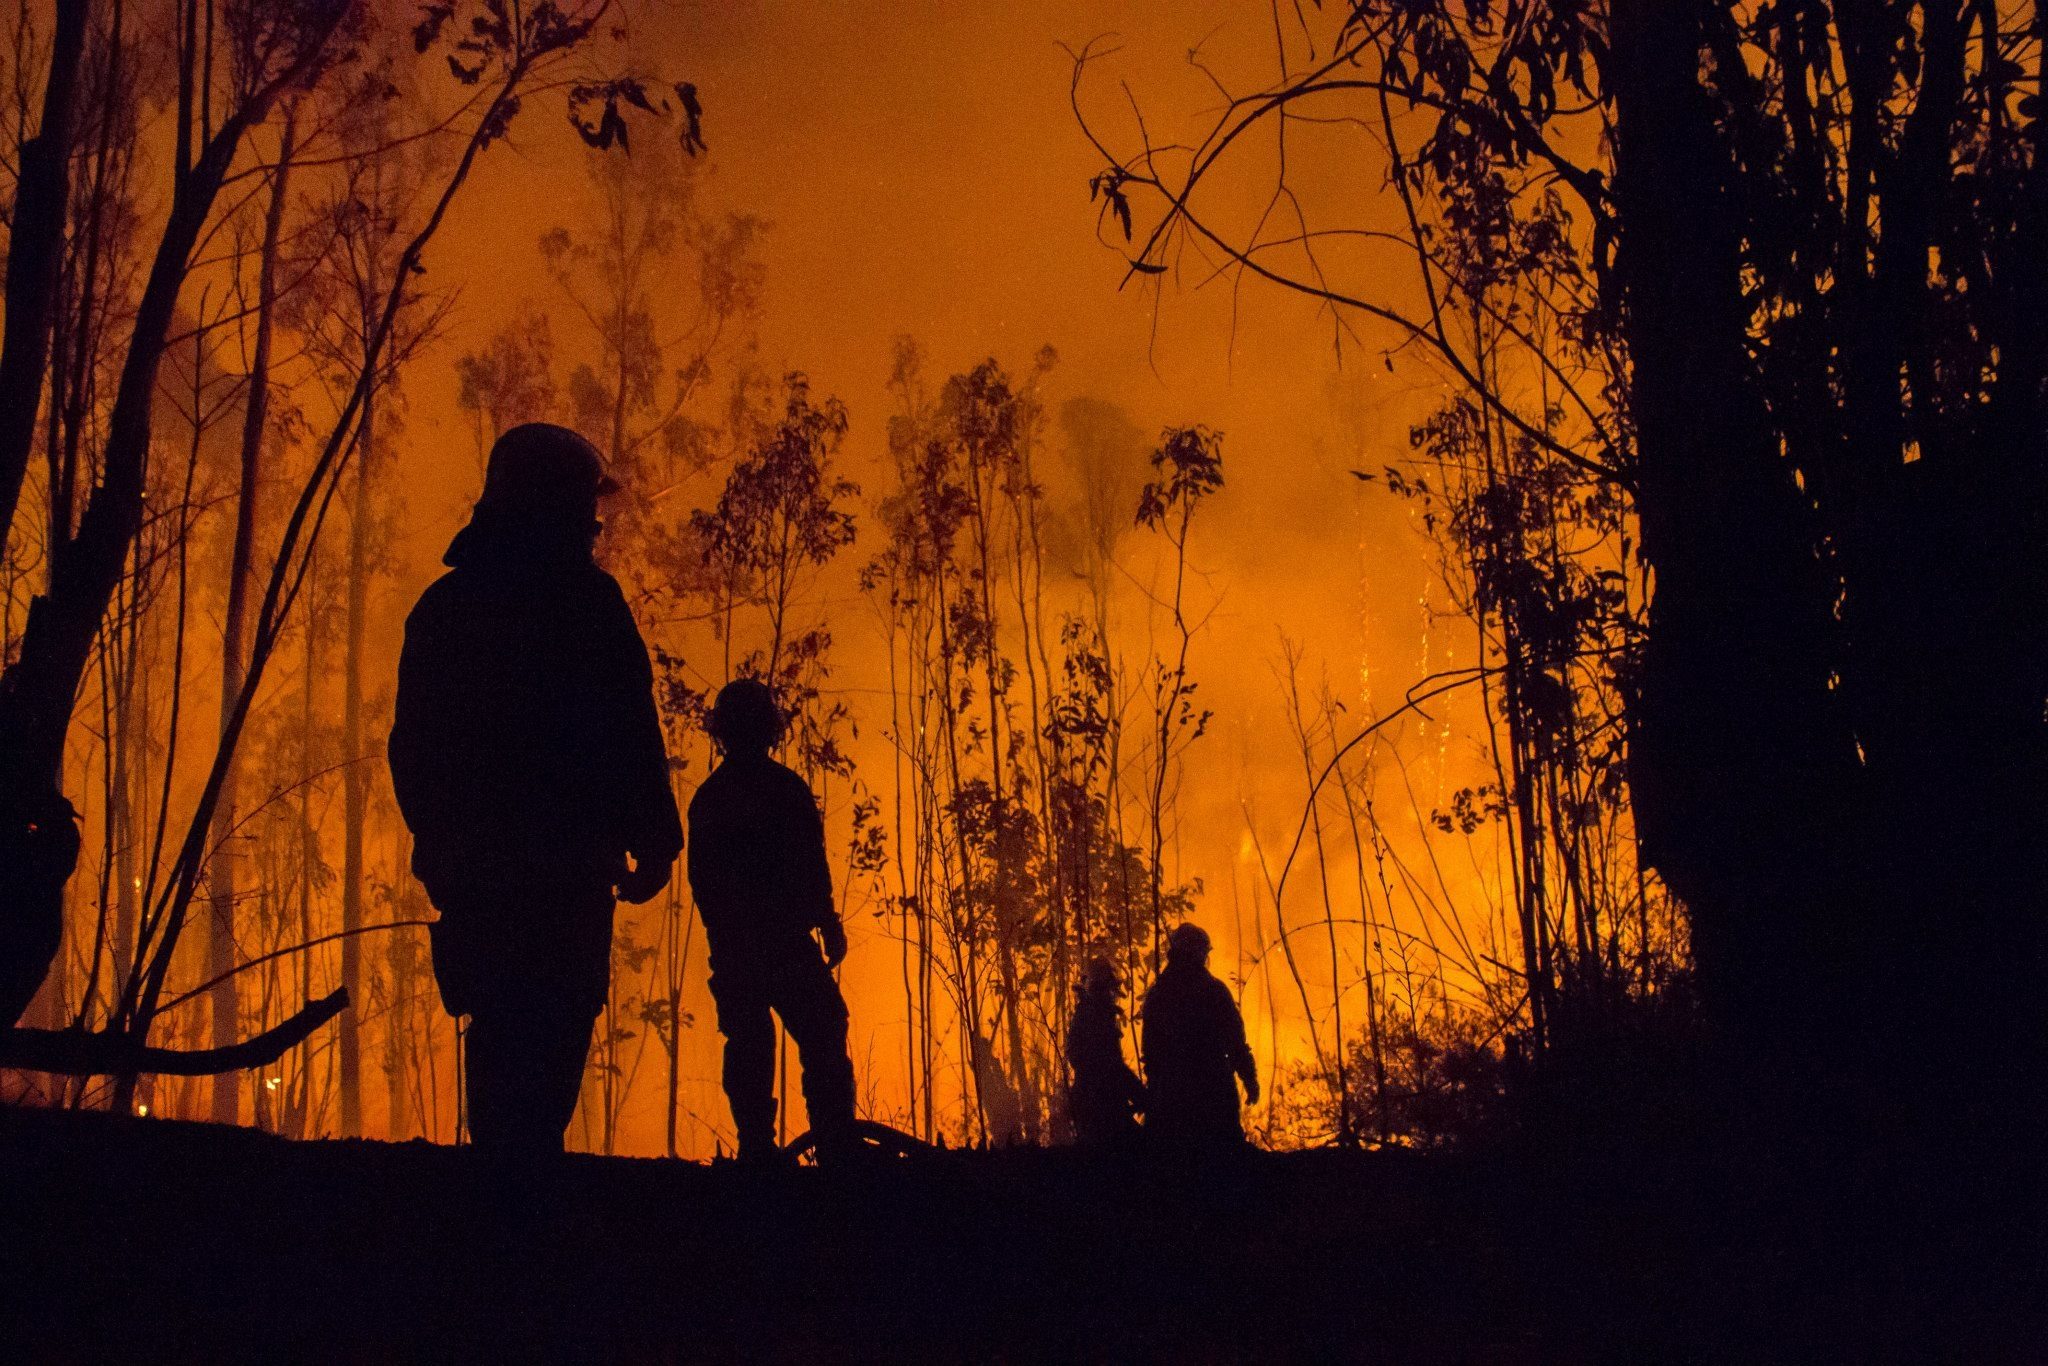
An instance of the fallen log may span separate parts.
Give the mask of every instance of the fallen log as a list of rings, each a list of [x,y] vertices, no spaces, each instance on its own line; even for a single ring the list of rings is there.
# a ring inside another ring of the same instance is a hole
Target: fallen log
[[[0,1030],[0,1067],[74,1076],[151,1074],[182,1076],[211,1075],[269,1065],[350,1005],[346,987],[311,1003],[280,1024],[233,1045],[211,1049],[183,1050],[142,1045],[126,1035],[115,1033],[19,1028]]]

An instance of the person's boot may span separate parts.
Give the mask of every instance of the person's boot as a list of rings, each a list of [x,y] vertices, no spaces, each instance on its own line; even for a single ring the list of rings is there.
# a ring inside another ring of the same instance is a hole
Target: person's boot
[[[817,1158],[819,1165],[830,1168],[842,1168],[860,1162],[866,1154],[850,1118],[844,1121],[818,1124],[815,1128]]]
[[[739,1130],[736,1160],[743,1167],[759,1170],[785,1165],[787,1161],[786,1155],[776,1141],[772,1119],[764,1126],[747,1125]]]

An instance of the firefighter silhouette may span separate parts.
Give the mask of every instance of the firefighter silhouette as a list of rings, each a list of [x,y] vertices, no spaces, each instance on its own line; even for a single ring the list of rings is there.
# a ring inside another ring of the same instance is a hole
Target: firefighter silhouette
[[[772,756],[785,723],[770,689],[759,680],[742,678],[720,690],[708,722],[723,759],[701,784],[690,805],[689,879],[706,931],[718,1025],[725,1038],[723,1080],[744,1160],[761,1161],[775,1151],[774,1018],[779,1018],[798,1048],[804,1097],[821,1153],[844,1151],[854,1118],[854,1074],[847,1047],[848,1011],[832,972],[847,953],[847,941],[835,907],[819,807],[806,782]]]
[[[575,1106],[593,1025],[607,994],[615,894],[635,903],[651,899],[668,881],[683,843],[644,643],[618,584],[592,560],[599,497],[614,490],[596,450],[569,429],[534,422],[508,430],[492,448],[481,498],[444,557],[450,570],[423,592],[406,625],[389,756],[398,804],[414,839],[413,867],[440,916],[431,929],[434,971],[448,1012],[468,1017],[466,1090],[470,1132],[479,1148],[558,1151]]]
[[[1258,1102],[1258,1077],[1238,1008],[1227,987],[1208,971],[1209,936],[1196,925],[1183,923],[1169,937],[1167,962],[1142,1006],[1142,1051],[1146,1080],[1147,1134],[1162,1143],[1197,1146],[1238,1144],[1243,1141],[1238,1086],[1241,1079],[1247,1104]]]
[[[1084,969],[1067,1033],[1067,1058],[1070,1070],[1069,1111],[1077,1142],[1085,1146],[1128,1147],[1138,1136],[1137,1114],[1144,1109],[1144,1088],[1124,1057],[1120,981],[1114,965],[1106,958],[1091,959]]]

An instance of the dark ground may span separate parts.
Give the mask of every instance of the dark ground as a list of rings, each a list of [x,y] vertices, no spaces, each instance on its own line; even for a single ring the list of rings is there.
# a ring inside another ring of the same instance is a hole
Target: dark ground
[[[465,1150],[368,1142],[297,1143],[203,1125],[0,1108],[0,1355],[14,1361],[797,1360],[1342,1360],[1413,1361],[2048,1360],[2039,1260],[2011,1255],[2036,1231],[2034,1201],[1996,1190],[1970,1219],[1932,1218],[1890,1178],[1819,1205],[1776,1193],[1787,1184],[1740,1160],[1706,1164],[1679,1151],[1641,1159],[1355,1153],[1260,1154],[1194,1171],[1086,1159],[1068,1150],[959,1155],[852,1170],[763,1175],[670,1162],[574,1157],[523,1176],[490,1169]]]

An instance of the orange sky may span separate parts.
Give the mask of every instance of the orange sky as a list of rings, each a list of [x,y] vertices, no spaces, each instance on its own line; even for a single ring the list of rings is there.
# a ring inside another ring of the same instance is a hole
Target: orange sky
[[[1060,352],[1051,399],[1090,394],[1124,405],[1143,429],[1199,421],[1224,430],[1228,483],[1199,559],[1227,594],[1215,622],[1218,657],[1264,658],[1282,629],[1352,671],[1370,638],[1376,665],[1398,677],[1419,661],[1419,606],[1426,569],[1405,508],[1347,474],[1400,456],[1424,374],[1388,374],[1376,354],[1351,351],[1340,370],[1327,326],[1307,301],[1248,285],[1234,305],[1225,282],[1198,293],[1170,286],[1155,321],[1154,296],[1134,283],[1121,290],[1122,257],[1096,238],[1086,180],[1100,165],[1067,109],[1071,62],[1061,46],[1115,31],[1126,49],[1093,79],[1091,103],[1119,133],[1130,124],[1112,80],[1126,76],[1158,127],[1192,131],[1216,101],[1183,56],[1196,38],[1220,67],[1263,72],[1271,43],[1266,7],[1237,0],[1161,5],[1072,0],[1036,5],[678,0],[639,32],[660,70],[696,80],[705,101],[716,202],[769,218],[763,360],[772,369],[799,368],[850,405],[849,465],[872,486],[882,444],[889,345],[898,333],[917,336],[937,378],[992,355],[1019,373],[1042,343]],[[428,552],[462,513],[475,478],[472,434],[452,403],[451,359],[489,333],[523,297],[554,313],[558,350],[573,351],[578,326],[542,274],[534,240],[574,202],[581,151],[560,129],[555,107],[532,108],[511,148],[493,149],[429,265],[462,286],[462,309],[449,339],[407,376],[415,398],[408,465],[437,491],[415,519]],[[1377,178],[1376,167],[1340,162],[1327,168],[1353,182]],[[1335,412],[1335,392],[1360,415]],[[1242,702],[1269,690],[1259,678]]]

